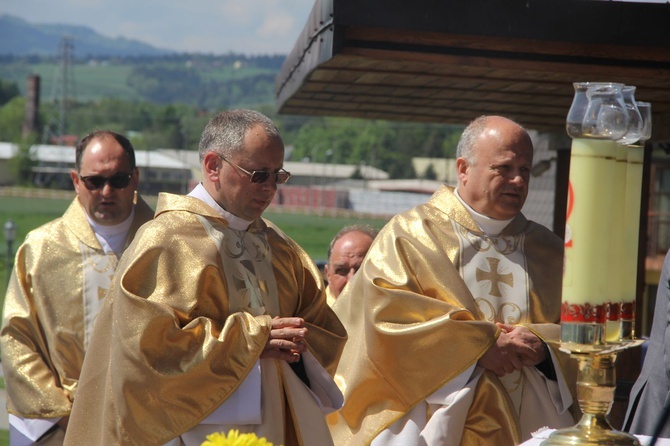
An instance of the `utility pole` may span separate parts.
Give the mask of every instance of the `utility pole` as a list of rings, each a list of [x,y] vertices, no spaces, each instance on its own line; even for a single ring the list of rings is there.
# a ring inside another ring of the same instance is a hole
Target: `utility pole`
[[[65,137],[68,133],[68,113],[75,99],[74,77],[72,71],[73,45],[72,37],[64,36],[59,45],[58,58],[59,62],[52,80],[50,101],[55,105],[49,117],[42,136],[42,144],[48,144],[65,145]],[[58,162],[58,171],[53,174],[59,187],[65,188],[69,183],[69,170],[63,161]],[[44,172],[40,175],[47,178],[41,178],[42,185],[49,185],[52,179],[48,173]],[[55,114],[57,109],[57,117]]]

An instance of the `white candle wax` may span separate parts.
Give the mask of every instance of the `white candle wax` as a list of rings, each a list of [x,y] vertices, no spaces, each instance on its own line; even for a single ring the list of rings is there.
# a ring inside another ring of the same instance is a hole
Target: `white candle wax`
[[[572,140],[572,147],[569,179],[570,185],[566,226],[565,269],[563,284],[563,302],[574,305],[603,305],[608,299],[608,270],[610,266],[610,230],[613,217],[613,206],[615,195],[612,190],[615,179],[616,142],[608,140],[586,139],[577,138]]]

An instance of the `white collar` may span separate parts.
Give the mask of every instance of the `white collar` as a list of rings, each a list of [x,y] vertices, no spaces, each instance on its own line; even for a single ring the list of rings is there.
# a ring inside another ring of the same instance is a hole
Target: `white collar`
[[[133,222],[135,211],[135,206],[133,205],[131,212],[128,218],[119,224],[109,226],[100,224],[92,219],[86,211],[86,218],[101,246],[105,252],[113,252],[120,255],[123,251],[125,247],[125,242],[127,238],[127,235]]]
[[[253,221],[247,221],[227,211],[220,206],[203,186],[201,182],[187,195],[189,196],[197,198],[204,202],[214,209],[218,214],[226,220],[231,228],[237,230],[247,230]]]
[[[500,220],[491,218],[476,211],[465,202],[459,194],[457,187],[454,191],[455,196],[468,211],[471,215],[473,219],[484,233],[491,236],[499,235],[504,229],[513,219]]]

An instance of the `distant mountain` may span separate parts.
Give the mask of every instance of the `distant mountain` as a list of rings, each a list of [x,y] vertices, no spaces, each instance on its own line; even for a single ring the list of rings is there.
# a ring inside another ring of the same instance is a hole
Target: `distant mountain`
[[[62,39],[66,36],[72,38],[73,48],[73,56],[78,59],[91,56],[100,57],[116,57],[155,56],[176,54],[176,51],[160,49],[136,40],[121,38],[110,38],[102,36],[89,27],[59,24],[32,24],[20,18],[6,14],[0,16],[0,55],[7,55],[24,56],[28,55],[51,56],[57,56]]]

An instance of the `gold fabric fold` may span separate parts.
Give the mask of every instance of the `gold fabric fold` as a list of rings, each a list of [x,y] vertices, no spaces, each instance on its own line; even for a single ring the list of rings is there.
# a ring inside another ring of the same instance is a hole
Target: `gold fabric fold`
[[[508,399],[506,391],[496,376],[491,371],[485,371],[476,386],[475,397],[468,412],[460,444],[465,446],[514,445],[519,444],[521,438],[519,425],[515,417],[509,417],[511,404]]]
[[[227,222],[197,198],[160,194],[155,220],[143,227],[122,258],[111,290],[100,314],[82,373],[79,394],[69,423],[65,445],[160,445],[192,429],[217,408],[237,389],[259,357],[268,339],[272,317],[298,316],[304,318],[309,329],[307,337],[308,348],[325,368],[334,371],[346,338],[344,329],[326,303],[322,284],[314,274],[316,267],[295,243],[273,226],[259,219],[243,234],[228,228]],[[227,282],[233,272],[224,270],[224,265],[230,265],[235,245],[228,244],[232,237],[239,237],[246,248],[258,255],[259,287],[267,313],[254,316],[249,311],[239,311],[240,304],[253,306],[244,287],[234,296],[230,291],[235,284]],[[268,261],[273,277],[261,277]],[[246,243],[252,237],[253,246]]]
[[[345,396],[345,407],[328,418],[335,445],[367,445],[381,432],[419,403],[475,363],[497,339],[499,332],[495,324],[485,321],[468,287],[459,274],[459,240],[452,223],[475,233],[479,232],[478,227],[453,193],[453,189],[445,186],[437,191],[426,204],[397,215],[379,232],[361,268],[337,300],[333,308],[350,335],[335,377]],[[503,234],[524,233],[529,275],[532,279],[527,322],[557,324],[560,314],[562,242],[549,231],[519,215],[508,225]],[[497,381],[495,385],[482,383],[493,395],[475,395],[475,401],[483,398],[499,402],[497,407],[474,403],[470,415],[482,420],[489,416],[496,417],[497,428],[474,429],[466,435],[469,442],[482,431],[479,444],[510,444],[485,441],[493,437],[518,440],[518,422],[502,386],[495,376],[485,375],[488,381]]]
[[[6,295],[0,341],[8,401],[8,412],[24,418],[54,418],[68,415],[76,392],[85,350],[84,334],[83,285],[82,259],[84,250],[104,259],[105,254],[87,220],[85,211],[76,197],[62,217],[31,231],[17,252],[15,265]],[[134,219],[125,244],[129,244],[139,227],[153,217],[153,211],[140,197],[136,203]],[[112,264],[108,275],[113,274]]]

